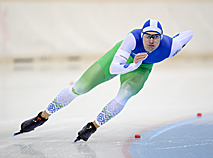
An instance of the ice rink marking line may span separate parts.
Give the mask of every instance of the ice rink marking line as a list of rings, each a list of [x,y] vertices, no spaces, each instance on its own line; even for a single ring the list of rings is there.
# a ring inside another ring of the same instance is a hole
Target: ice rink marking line
[[[184,125],[195,121],[199,119],[197,118],[189,120],[182,122],[178,123],[168,127],[158,132],[152,136],[151,137],[148,142],[149,142],[153,139],[166,132],[170,130],[178,127]]]

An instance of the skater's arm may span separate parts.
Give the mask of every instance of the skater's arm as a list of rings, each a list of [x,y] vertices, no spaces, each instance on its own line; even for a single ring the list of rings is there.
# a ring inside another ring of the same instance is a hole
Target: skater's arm
[[[137,63],[133,62],[135,63],[126,64],[127,61],[130,55],[130,52],[134,49],[136,45],[136,41],[133,35],[131,33],[127,35],[127,36],[122,43],[120,47],[117,51],[110,66],[110,73],[113,74],[124,74],[128,72],[132,71],[136,69],[141,65],[142,61],[137,60]],[[139,59],[138,57],[137,59]]]
[[[182,32],[173,37],[173,41],[171,51],[169,58],[174,56],[188,43],[191,39],[193,35],[193,32],[189,30]]]

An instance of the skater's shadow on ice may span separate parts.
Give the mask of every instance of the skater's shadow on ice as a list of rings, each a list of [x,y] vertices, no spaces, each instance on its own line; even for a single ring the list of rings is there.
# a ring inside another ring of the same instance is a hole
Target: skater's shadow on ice
[[[45,158],[45,156],[41,151],[35,150],[32,146],[34,145],[28,144],[14,144],[15,147],[20,147],[21,151],[20,154],[27,155],[29,155],[29,157],[32,157]]]
[[[85,157],[85,158],[89,158],[87,157],[92,158],[97,158],[95,151],[90,148],[87,144],[83,144],[77,143],[74,145],[75,147],[78,151],[78,153],[79,153]]]

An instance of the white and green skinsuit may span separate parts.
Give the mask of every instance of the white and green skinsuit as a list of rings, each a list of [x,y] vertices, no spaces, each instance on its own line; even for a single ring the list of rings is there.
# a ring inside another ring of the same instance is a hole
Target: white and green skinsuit
[[[95,120],[96,124],[100,126],[102,125],[115,116],[123,109],[127,102],[132,96],[136,94],[141,90],[151,71],[154,63],[157,63],[174,56],[189,42],[193,35],[192,30],[185,31],[178,34],[172,38],[162,34],[160,44],[154,51],[149,53],[147,57],[142,61],[134,64],[134,56],[139,53],[146,52],[143,45],[143,34],[141,34],[141,29],[135,29],[127,35],[125,39],[119,42],[110,50],[105,54],[98,60],[88,68],[80,78],[72,85],[62,90],[57,96],[48,106],[46,109],[46,113],[52,114],[62,108],[66,106],[75,98],[90,91],[92,89],[98,85],[115,77],[120,75],[120,86],[118,94],[107,104],[106,104],[101,112],[97,116]]]

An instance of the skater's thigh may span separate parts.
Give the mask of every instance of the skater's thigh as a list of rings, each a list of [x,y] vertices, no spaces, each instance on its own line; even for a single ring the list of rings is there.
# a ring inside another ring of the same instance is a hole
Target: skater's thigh
[[[79,94],[83,94],[89,91],[99,84],[105,81],[105,76],[103,71],[101,67],[98,62],[96,62],[88,68],[83,74],[78,81],[75,82],[74,87],[77,93],[78,92]]]

